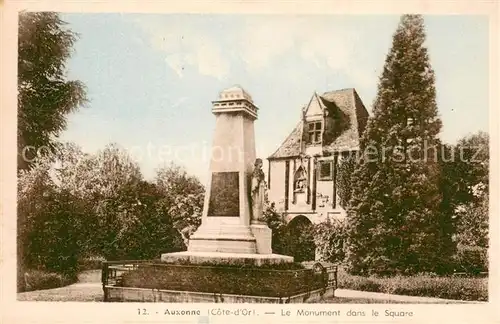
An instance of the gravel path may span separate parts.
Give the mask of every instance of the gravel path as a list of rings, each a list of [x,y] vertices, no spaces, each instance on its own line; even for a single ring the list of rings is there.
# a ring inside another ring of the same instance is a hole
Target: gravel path
[[[82,302],[93,302],[102,301],[103,297],[103,292],[101,284],[101,270],[88,270],[90,271],[85,271],[79,274],[79,280],[77,283],[67,286],[58,288],[25,292],[17,294],[17,299],[21,301],[68,301],[73,302],[77,301]]]

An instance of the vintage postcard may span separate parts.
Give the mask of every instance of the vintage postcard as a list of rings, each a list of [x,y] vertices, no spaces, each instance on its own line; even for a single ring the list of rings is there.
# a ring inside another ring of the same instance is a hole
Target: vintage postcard
[[[500,319],[493,306],[498,300],[498,187],[498,97],[498,2],[340,2],[171,2],[135,2],[105,3],[4,1],[2,5],[2,181],[2,304],[7,306],[2,318],[7,322],[212,323],[233,322],[356,323],[443,322],[492,323]]]

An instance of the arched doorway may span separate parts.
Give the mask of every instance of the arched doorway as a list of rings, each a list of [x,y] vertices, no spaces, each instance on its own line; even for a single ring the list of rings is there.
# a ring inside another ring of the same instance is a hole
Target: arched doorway
[[[314,242],[313,225],[309,219],[302,215],[300,215],[293,218],[287,225],[285,231],[284,246],[285,254],[288,255],[293,256],[295,262],[310,261],[315,259],[315,253],[316,247]]]

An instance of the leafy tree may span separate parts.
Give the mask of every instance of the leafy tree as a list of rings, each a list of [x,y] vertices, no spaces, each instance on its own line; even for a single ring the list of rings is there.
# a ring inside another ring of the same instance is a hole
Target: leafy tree
[[[488,133],[482,131],[475,134],[462,138],[457,143],[459,154],[461,154],[460,161],[470,164],[471,170],[471,181],[468,182],[473,186],[480,184],[484,185],[484,191],[488,193],[489,185],[489,137]]]
[[[114,204],[109,200],[107,206],[116,217],[114,222],[109,223],[111,228],[105,229],[107,234],[114,233],[102,241],[104,254],[111,259],[158,259],[162,253],[178,251],[185,249],[182,238],[174,226],[172,219],[168,213],[170,207],[163,204],[161,193],[155,184],[145,181],[140,181],[136,187],[123,186],[118,194],[120,204]]]
[[[489,135],[484,132],[480,132],[460,139],[456,145],[445,145],[443,148],[443,156],[440,160],[442,165],[442,188],[444,201],[447,203],[446,207],[453,211],[462,205],[466,205],[477,201],[483,196],[477,192],[482,191],[487,193],[489,189]]]
[[[186,245],[191,234],[198,228],[201,223],[201,217],[203,209],[205,188],[196,177],[190,175],[181,167],[171,163],[157,171],[156,184],[161,193],[162,197],[161,203],[167,207],[166,212],[172,219],[174,226],[182,237]]]
[[[87,102],[84,85],[79,81],[66,79],[66,64],[71,54],[72,47],[77,39],[77,35],[67,28],[65,22],[60,19],[59,14],[52,12],[22,12],[19,16],[18,55],[18,169],[27,169],[36,157],[36,153],[46,154],[54,150],[57,143],[55,139],[66,126],[66,115]]]
[[[75,180],[80,180],[81,186],[86,189],[89,195],[93,195],[96,198],[107,198],[114,197],[120,188],[130,185],[135,186],[142,180],[142,175],[138,164],[129,156],[128,152],[117,144],[113,143],[108,145],[96,154],[89,157],[89,159],[82,161],[79,165],[79,170],[85,173]]]
[[[64,189],[81,198],[86,199],[91,199],[90,195],[86,194],[86,188],[81,178],[87,174],[88,174],[89,170],[85,171],[81,169],[92,156],[83,152],[81,148],[74,143],[67,142],[65,143],[57,143],[54,151],[52,154],[53,170],[51,174],[54,181],[60,188]]]
[[[26,249],[25,260],[28,260],[27,265],[31,268],[37,268],[53,272],[61,273],[75,277],[78,271],[78,260],[81,254],[82,229],[82,220],[84,220],[86,215],[86,209],[85,202],[77,199],[65,190],[61,191],[57,190],[49,190],[44,192],[43,198],[38,200],[41,204],[36,207],[37,208],[30,216],[34,218],[32,225],[33,227],[28,235],[28,239],[24,248]]]
[[[92,202],[81,221],[84,240],[80,242],[86,254],[103,256],[108,259],[157,258],[161,253],[180,250],[185,247],[182,237],[178,232],[177,227],[184,229],[189,225],[190,217],[199,219],[204,193],[195,186],[197,179],[179,171],[179,168],[172,168],[160,182],[161,186],[144,180],[138,166],[123,148],[116,144],[111,144],[95,154],[84,154],[78,147],[71,143],[60,144],[52,160],[51,177],[59,189],[68,191],[78,200]]]
[[[29,172],[22,170],[18,177],[17,217],[17,288],[19,292],[24,291],[25,287],[24,274],[29,267],[29,263],[30,252],[28,248],[30,234],[33,230],[35,217],[33,213],[40,204],[39,200],[43,197],[43,193],[48,191],[50,185],[48,169],[45,165],[39,161],[37,167],[35,167]]]
[[[483,131],[460,139],[456,145],[447,145],[444,158],[442,160],[442,174],[443,210],[448,210],[454,217],[456,230],[454,238],[458,246],[456,258],[458,263],[455,267],[462,270],[473,272],[487,269],[487,262],[486,251],[488,247],[488,233],[489,219],[488,215],[489,169],[489,135]]]
[[[108,256],[114,256],[112,247],[119,248],[116,241],[118,233],[125,231],[131,218],[130,213],[140,193],[138,188],[142,178],[138,165],[134,163],[124,150],[115,144],[111,144],[95,154],[84,154],[79,147],[72,143],[56,144],[54,153],[49,156],[51,165],[50,177],[59,191],[66,191],[73,196],[74,200],[85,202],[86,209],[85,216],[80,219],[83,240],[79,242],[81,250],[87,255],[104,254]]]
[[[18,291],[24,291],[24,274],[27,269],[38,269],[57,272],[72,276],[76,275],[77,267],[77,261],[82,251],[82,242],[84,238],[84,227],[82,222],[86,219],[89,209],[89,202],[79,199],[63,188],[58,187],[54,180],[53,171],[53,157],[47,156],[39,159],[33,164],[31,170],[21,170],[18,179],[18,226],[17,231]]]
[[[456,243],[466,246],[473,246],[485,248],[488,248],[489,244],[489,198],[487,192],[482,192],[480,198],[476,201],[470,202],[469,204],[461,206],[457,211],[458,216],[456,236]]]
[[[437,138],[442,122],[438,119],[434,75],[424,43],[425,37],[423,18],[419,15],[403,15],[393,38],[392,48],[387,56],[382,74],[379,81],[377,96],[374,103],[373,112],[361,141],[362,158],[353,175],[353,188],[348,215],[348,234],[349,238],[347,258],[350,273],[375,274],[426,272],[445,272],[450,262],[449,258],[454,252],[452,219],[448,213],[443,213],[441,209],[442,198],[439,186],[440,170],[436,155],[440,145]]]
[[[79,195],[95,202],[92,214],[92,222],[88,228],[94,231],[92,249],[94,253],[101,254],[105,257],[111,259],[118,259],[124,253],[121,249],[123,239],[128,231],[133,228],[141,193],[140,185],[143,180],[139,167],[131,158],[125,150],[116,144],[110,144],[100,151],[83,160],[77,165],[73,179],[80,189]]]

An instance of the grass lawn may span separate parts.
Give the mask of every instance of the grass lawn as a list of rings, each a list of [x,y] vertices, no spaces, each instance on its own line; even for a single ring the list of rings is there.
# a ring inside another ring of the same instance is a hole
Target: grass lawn
[[[423,275],[407,276],[396,276],[387,278],[355,276],[347,273],[339,266],[338,279],[338,288],[370,292],[375,292],[400,295],[424,297],[429,297],[468,301],[488,301],[488,278],[441,277]]]

